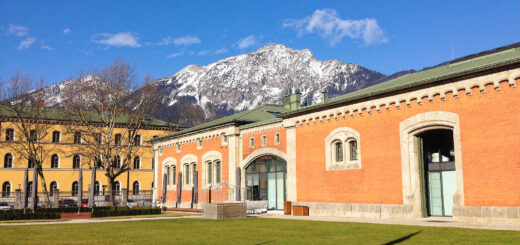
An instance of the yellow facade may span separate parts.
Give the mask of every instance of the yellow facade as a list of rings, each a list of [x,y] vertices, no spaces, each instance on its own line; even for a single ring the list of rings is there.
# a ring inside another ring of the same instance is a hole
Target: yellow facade
[[[73,139],[73,134],[68,126],[61,124],[53,124],[46,127],[49,131],[39,144],[43,147],[44,151],[48,153],[42,165],[46,184],[49,191],[51,182],[56,182],[60,192],[72,192],[72,186],[73,182],[78,180],[79,168],[73,168],[73,155],[81,153],[82,148],[82,144],[74,144]],[[154,179],[153,164],[153,152],[151,144],[148,142],[155,136],[162,136],[172,132],[171,127],[159,126],[150,126],[139,130],[139,135],[141,135],[141,146],[137,146],[137,155],[140,159],[140,168],[134,169],[133,160],[131,170],[119,176],[116,180],[120,182],[120,188],[128,188],[130,194],[133,190],[133,182],[138,181],[140,191],[151,191]],[[5,182],[10,183],[11,194],[17,189],[23,189],[24,177],[24,173],[28,166],[28,161],[13,149],[14,141],[6,141],[6,129],[15,129],[15,135],[14,142],[21,139],[18,134],[15,122],[3,121],[0,125],[0,184],[3,186]],[[81,158],[81,168],[83,172],[83,188],[84,192],[88,190],[91,182],[91,160]],[[100,186],[108,185],[108,181],[102,169],[97,169],[96,180],[100,182]],[[57,168],[51,168],[51,157],[54,153],[58,155],[59,163]],[[6,168],[5,163],[5,157],[9,152],[13,157],[12,166]],[[53,143],[52,140],[53,131],[59,131],[61,136],[59,143]],[[124,129],[116,128],[114,134],[120,133],[123,134]],[[33,177],[32,169],[29,169],[29,181],[32,181]],[[41,186],[42,180],[39,178],[38,187],[38,192],[42,191]]]

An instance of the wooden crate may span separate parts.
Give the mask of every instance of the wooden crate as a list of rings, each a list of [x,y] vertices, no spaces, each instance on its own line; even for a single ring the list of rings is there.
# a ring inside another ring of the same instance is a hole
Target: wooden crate
[[[284,214],[287,215],[291,215],[292,202],[290,201],[285,201],[284,204]]]
[[[309,207],[305,206],[293,206],[293,215],[296,216],[309,216]]]

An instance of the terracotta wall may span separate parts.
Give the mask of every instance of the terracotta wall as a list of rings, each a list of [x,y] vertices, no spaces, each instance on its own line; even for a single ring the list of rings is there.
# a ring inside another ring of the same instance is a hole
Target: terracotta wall
[[[421,105],[414,100],[409,107],[403,102],[400,110],[393,105],[388,112],[384,107],[379,113],[374,108],[370,114],[365,110],[362,115],[336,119],[296,127],[297,197],[298,201],[307,202],[397,204],[403,203],[401,168],[401,157],[399,123],[421,112],[434,111],[445,111],[459,114],[460,123],[464,189],[466,206],[520,206],[520,88],[511,88],[507,82],[501,82],[499,91],[494,90],[492,85],[486,87],[486,92],[482,94],[478,88],[472,89],[472,95],[468,95],[463,91],[459,92],[459,98],[454,98],[453,94],[447,94],[445,102],[435,95],[433,103],[424,98]],[[330,132],[339,127],[350,127],[360,132],[360,145],[361,169],[325,171],[325,138]]]
[[[198,179],[199,189],[199,203],[207,199],[207,191],[203,191],[202,174],[203,174],[202,167],[202,158],[204,154],[210,151],[219,151],[222,155],[221,163],[222,169],[221,168],[222,176],[222,182],[228,182],[229,162],[229,149],[227,145],[222,145],[220,137],[215,137],[208,139],[203,139],[202,149],[197,149],[196,141],[186,144],[182,144],[180,153],[177,153],[176,146],[167,147],[162,150],[162,155],[159,155],[158,169],[158,177],[157,184],[158,182],[157,200],[161,200],[162,196],[162,192],[163,162],[166,158],[171,157],[177,161],[177,170],[176,175],[178,178],[178,173],[183,170],[181,159],[186,155],[191,154],[195,155],[197,158],[197,171],[199,172]],[[192,202],[192,195],[190,190],[183,190],[182,195],[182,202]],[[175,202],[177,197],[176,185],[174,190],[167,191],[167,201]],[[185,186],[184,181],[185,177],[183,173],[183,186]],[[191,174],[191,168],[190,170],[190,176]]]
[[[262,148],[270,148],[279,150],[285,153],[287,148],[285,128],[278,128],[276,129],[268,130],[260,132],[255,132],[242,134],[242,159],[246,158],[250,154],[255,151]],[[264,134],[267,136],[267,142],[266,146],[262,146],[261,138]],[[275,145],[275,136],[276,132],[280,134],[280,143]],[[249,142],[250,138],[254,138],[254,147],[251,148]]]

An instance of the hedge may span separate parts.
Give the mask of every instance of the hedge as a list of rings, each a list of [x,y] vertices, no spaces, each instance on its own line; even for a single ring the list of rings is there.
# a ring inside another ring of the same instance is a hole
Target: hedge
[[[58,208],[44,208],[36,209],[35,213],[71,213],[78,212],[78,208],[76,207],[62,207]],[[90,212],[91,210],[90,208],[86,207],[81,207],[79,208],[80,212]]]
[[[41,219],[59,219],[61,218],[61,214],[56,212],[33,212],[27,209],[25,213],[23,213],[23,210],[10,210],[8,211],[4,211],[0,212],[0,220],[20,220]]]
[[[91,218],[98,217],[123,216],[146,215],[157,214],[161,214],[161,209],[159,208],[138,208],[130,209],[123,207],[117,207],[119,208],[107,209],[102,209],[96,208],[92,211],[91,216]]]

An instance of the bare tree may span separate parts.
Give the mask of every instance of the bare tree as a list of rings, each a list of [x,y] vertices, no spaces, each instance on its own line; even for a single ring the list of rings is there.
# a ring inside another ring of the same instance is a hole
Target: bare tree
[[[50,153],[55,151],[56,144],[47,144],[45,141],[52,130],[53,124],[49,122],[49,109],[44,107],[43,95],[40,90],[45,80],[41,77],[39,83],[33,81],[29,74],[21,74],[18,70],[4,89],[1,108],[2,121],[11,123],[12,130],[12,135],[7,136],[13,142],[3,144],[23,159],[27,160],[27,168],[35,168],[41,180],[41,186],[44,193],[45,203],[49,207],[49,196],[42,166],[48,157]]]
[[[76,146],[81,155],[88,159],[91,167],[101,168],[108,181],[108,190],[111,205],[115,205],[115,193],[114,186],[116,178],[131,169],[132,162],[140,147],[139,133],[158,103],[155,88],[151,83],[150,75],[145,77],[140,93],[131,93],[139,85],[132,66],[126,62],[116,58],[113,64],[99,71],[95,70],[88,76],[80,75],[74,86],[64,93],[67,114],[70,120],[70,132],[81,136],[82,142]],[[116,134],[122,136],[116,138]]]

